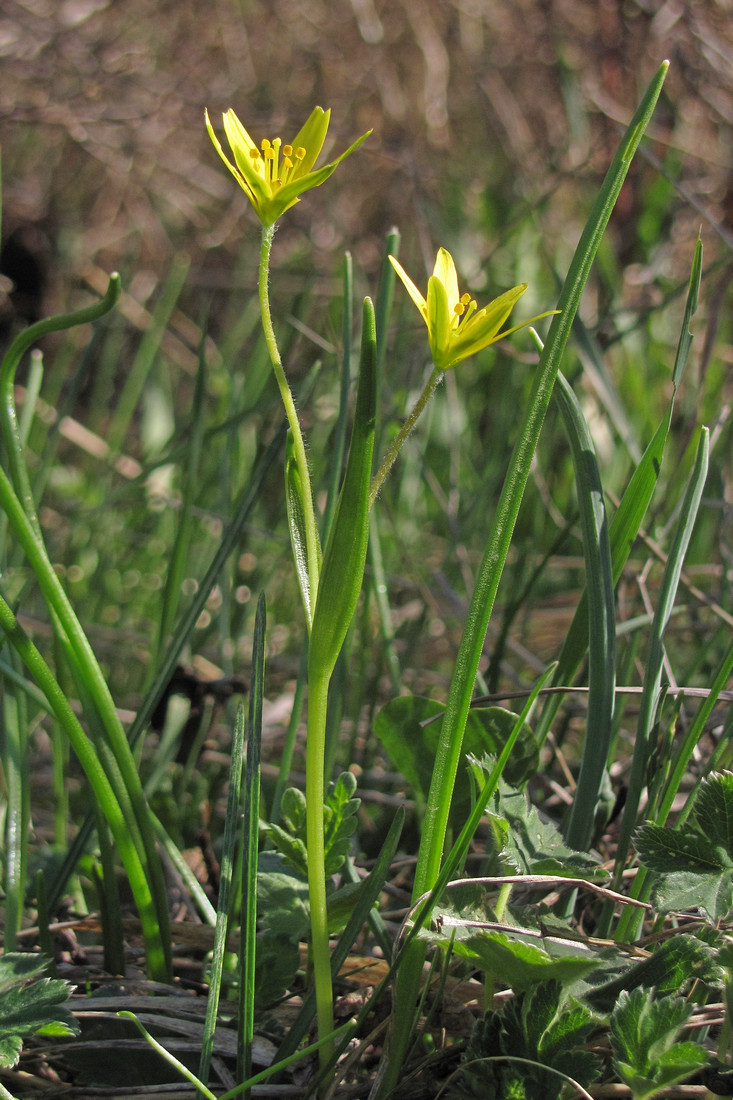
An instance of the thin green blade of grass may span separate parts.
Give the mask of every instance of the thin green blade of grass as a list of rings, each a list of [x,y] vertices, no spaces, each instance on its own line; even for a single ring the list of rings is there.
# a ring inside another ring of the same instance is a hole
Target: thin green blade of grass
[[[112,786],[101,764],[92,741],[87,736],[70,707],[67,699],[40,653],[25,633],[5,600],[0,597],[0,627],[45,696],[52,711],[69,740],[91,786],[96,802],[109,824],[130,882],[130,886],[138,908],[151,972],[162,976],[168,973],[166,951],[161,939],[156,910],[143,855],[133,841],[127,820]]]
[[[23,506],[36,534],[40,533],[29,479],[23,453],[23,446],[18,424],[14,395],[14,386],[17,369],[25,353],[47,335],[94,321],[102,317],[112,309],[118,300],[121,288],[119,275],[115,273],[109,277],[107,292],[100,300],[89,307],[44,319],[28,327],[15,338],[6,352],[0,364],[0,439],[7,455],[11,483]]]
[[[663,637],[673,609],[683,564],[696,519],[707,474],[709,454],[709,430],[702,427],[694,468],[685,492],[680,517],[665,568],[649,640],[649,649],[645,666],[643,687],[626,802],[618,841],[614,877],[614,887],[620,883],[635,826],[644,785],[649,751],[649,740],[662,690],[661,683],[664,656]],[[617,927],[615,939],[622,940],[638,927],[639,921],[635,914],[625,912]]]
[[[431,890],[440,870],[451,799],[471,697],[493,605],[537,443],[560,363],[592,264],[631,161],[654,110],[669,66],[666,61],[655,75],[625,133],[600,190],[573,257],[558,302],[559,315],[554,315],[534,380],[528,408],[520,428],[477,578],[450,688],[429,796],[412,897],[416,898]],[[381,1100],[398,1084],[410,1039],[408,1027],[419,986],[425,947],[415,940],[399,971],[396,984],[396,1007],[385,1069],[372,1095]]]
[[[115,407],[109,427],[107,439],[111,451],[115,453],[120,450],[160,349],[160,344],[184,285],[190,264],[189,257],[180,255],[175,258],[159,299],[154,308],[149,325],[144,334],[137,354],[127,373],[123,388]]]
[[[198,366],[194,389],[189,445],[186,451],[187,456],[181,478],[181,500],[176,533],[167,569],[152,667],[157,668],[163,653],[165,644],[177,615],[192,535],[192,512],[197,487],[200,483],[200,468],[205,425],[205,401],[207,372],[205,351],[206,337],[206,325],[204,324],[198,354]]]
[[[342,475],[348,428],[348,408],[351,383],[352,337],[354,321],[353,298],[353,261],[351,253],[347,251],[344,257],[344,268],[342,297],[343,307],[342,336],[342,355],[338,414],[333,436],[332,449],[329,468],[330,476],[326,506],[324,512],[321,534],[322,545],[326,543],[337,504],[339,487]]]
[[[266,477],[277,461],[282,450],[285,434],[285,429],[278,431],[260,457],[233,511],[233,517],[223,532],[220,544],[199,584],[193,599],[175,629],[155,677],[137,713],[129,732],[130,744],[135,746],[146,727],[175,670],[185,646],[228,559],[240,542],[242,533],[261,494]]]
[[[214,938],[198,1075],[204,1083],[208,1084],[210,1066],[212,1057],[220,996],[228,927],[228,916],[236,845],[239,832],[239,810],[245,735],[244,707],[240,704],[237,711],[232,742],[229,775],[229,785],[221,862],[221,873]]]
[[[259,831],[260,771],[265,662],[266,616],[265,596],[261,593],[258,601],[253,638],[252,665],[244,772],[244,810],[242,824],[242,862],[240,919],[241,927],[239,965],[239,1019],[237,1057],[238,1077],[245,1080],[251,1073],[254,1031],[258,853]]]
[[[589,641],[589,688],[585,740],[578,782],[566,831],[567,846],[582,851],[591,843],[595,813],[612,737],[615,693],[615,606],[610,545],[602,485],[592,438],[578,401],[563,374],[559,371],[555,393],[569,440],[575,473],[587,582]]]
[[[677,388],[681,379],[688,359],[691,342],[690,322],[697,308],[702,266],[702,244],[698,238],[694,254],[684,314],[673,371],[673,392],[665,415],[632,475],[611,523],[609,532],[614,586],[618,582],[640,528],[659,478],[665,447],[671,424]],[[587,596],[583,593],[558,659],[556,683],[571,684],[587,650],[588,628],[588,611]],[[552,695],[547,700],[536,729],[538,740],[543,743],[562,704],[562,695]]]
[[[2,765],[5,791],[3,822],[4,846],[3,858],[5,915],[4,920],[4,951],[15,951],[17,942],[17,935],[21,928],[25,902],[25,888],[27,873],[31,780],[28,744],[28,716],[26,695],[14,685],[5,685],[2,695]],[[11,650],[9,656],[10,663],[20,664],[19,654]]]

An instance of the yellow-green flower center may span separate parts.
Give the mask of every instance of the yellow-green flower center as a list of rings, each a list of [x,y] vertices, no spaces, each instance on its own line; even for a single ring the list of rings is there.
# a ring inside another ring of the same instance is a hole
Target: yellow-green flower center
[[[457,327],[462,321],[465,322],[476,309],[477,305],[476,301],[472,299],[470,294],[464,293],[454,307],[454,325]]]
[[[262,157],[265,181],[273,187],[279,187],[290,181],[296,166],[296,162],[302,162],[306,156],[306,149],[302,147],[295,149],[289,144],[283,145],[280,137],[276,137],[272,142],[266,138],[261,141],[261,152],[256,148],[250,148],[250,157],[257,165]],[[282,158],[279,156],[282,150]]]

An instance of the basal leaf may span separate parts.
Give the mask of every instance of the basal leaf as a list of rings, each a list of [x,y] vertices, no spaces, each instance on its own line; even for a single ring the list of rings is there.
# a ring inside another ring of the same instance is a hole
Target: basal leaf
[[[453,946],[454,954],[470,959],[475,966],[497,977],[515,990],[525,990],[541,982],[556,980],[562,984],[576,980],[594,969],[597,961],[578,945],[577,953],[573,948],[565,949],[555,957],[543,946],[537,946],[504,933],[486,931],[463,939],[455,939]]]
[[[442,724],[443,705],[437,701],[418,696],[404,696],[393,700],[380,710],[375,721],[374,730],[392,761],[422,801],[427,800]],[[463,742],[464,753],[481,757],[488,754],[496,758],[516,723],[516,716],[498,707],[470,710]],[[511,753],[505,774],[508,781],[519,784],[535,773],[538,766],[538,751],[532,730],[526,724]],[[470,803],[470,788],[466,772],[459,768],[451,811],[456,821],[465,821]]]
[[[593,1007],[601,1011],[610,1011],[622,992],[642,988],[655,988],[659,992],[679,992],[693,979],[717,981],[719,973],[713,948],[695,937],[688,935],[676,935],[660,944],[651,956],[639,962],[631,963],[619,976],[596,987],[584,994],[584,999]]]
[[[696,827],[701,835],[707,839],[712,847],[720,847],[728,853],[730,866],[733,861],[733,772],[726,771],[708,776],[700,784],[695,798],[691,823]]]
[[[677,1043],[677,1036],[692,1012],[692,1006],[679,997],[657,997],[652,989],[637,989],[622,992],[610,1017],[611,1046],[616,1071],[631,1090],[634,1100],[647,1100],[659,1090],[682,1080],[700,1068],[707,1060],[707,1053],[693,1043]]]
[[[711,840],[696,831],[670,829],[648,823],[637,830],[634,841],[641,862],[650,869],[659,873],[676,874],[685,872],[706,875],[732,867],[726,850],[714,846]]]
[[[0,1066],[11,1067],[17,1063],[24,1039],[39,1033],[72,1035],[78,1033],[78,1024],[66,1005],[70,990],[68,983],[62,980],[38,977],[49,963],[43,956],[18,953],[8,953],[0,958]]]
[[[498,823],[505,822],[503,831],[504,843],[499,856],[519,874],[557,874],[582,877],[606,877],[606,873],[599,868],[598,861],[588,854],[575,851],[567,847],[557,826],[550,820],[543,818],[524,793],[512,789],[502,782],[488,804],[487,815]]]
[[[733,871],[727,871],[710,874],[685,873],[664,875],[654,886],[652,892],[652,900],[655,907],[662,912],[692,909],[706,913],[712,922],[716,922],[725,917],[733,906]]]

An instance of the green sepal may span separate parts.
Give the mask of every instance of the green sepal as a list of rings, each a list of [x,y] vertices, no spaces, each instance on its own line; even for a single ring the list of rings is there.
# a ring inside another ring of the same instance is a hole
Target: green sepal
[[[374,307],[370,298],[364,300],[360,365],[355,415],[348,461],[336,513],[325,549],[309,649],[309,678],[331,675],[357,605],[362,584],[369,536],[369,494],[375,431],[376,401],[376,367],[377,351]]]

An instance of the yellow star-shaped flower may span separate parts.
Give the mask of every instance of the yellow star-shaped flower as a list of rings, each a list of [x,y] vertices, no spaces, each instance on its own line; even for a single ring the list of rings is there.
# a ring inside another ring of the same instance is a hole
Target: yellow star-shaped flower
[[[507,291],[480,310],[469,294],[459,295],[456,268],[451,254],[445,248],[439,248],[433,272],[428,281],[427,298],[423,296],[396,259],[390,255],[391,262],[427,325],[430,347],[435,367],[442,372],[451,369],[463,360],[516,331],[556,311],[548,311],[509,329],[500,331],[517,301],[527,289],[527,284],[521,284]]]
[[[279,136],[272,140],[264,139],[258,148],[233,110],[229,109],[223,116],[224,129],[234,157],[233,164],[225,154],[213,128],[207,110],[205,114],[206,125],[212,141],[223,160],[247,195],[264,226],[273,226],[284,212],[297,203],[302,193],[325,182],[342,160],[353,152],[370,134],[370,130],[355,142],[334,161],[314,170],[314,165],[324,144],[330,120],[330,110],[315,107],[307,121],[290,144],[283,144]]]

